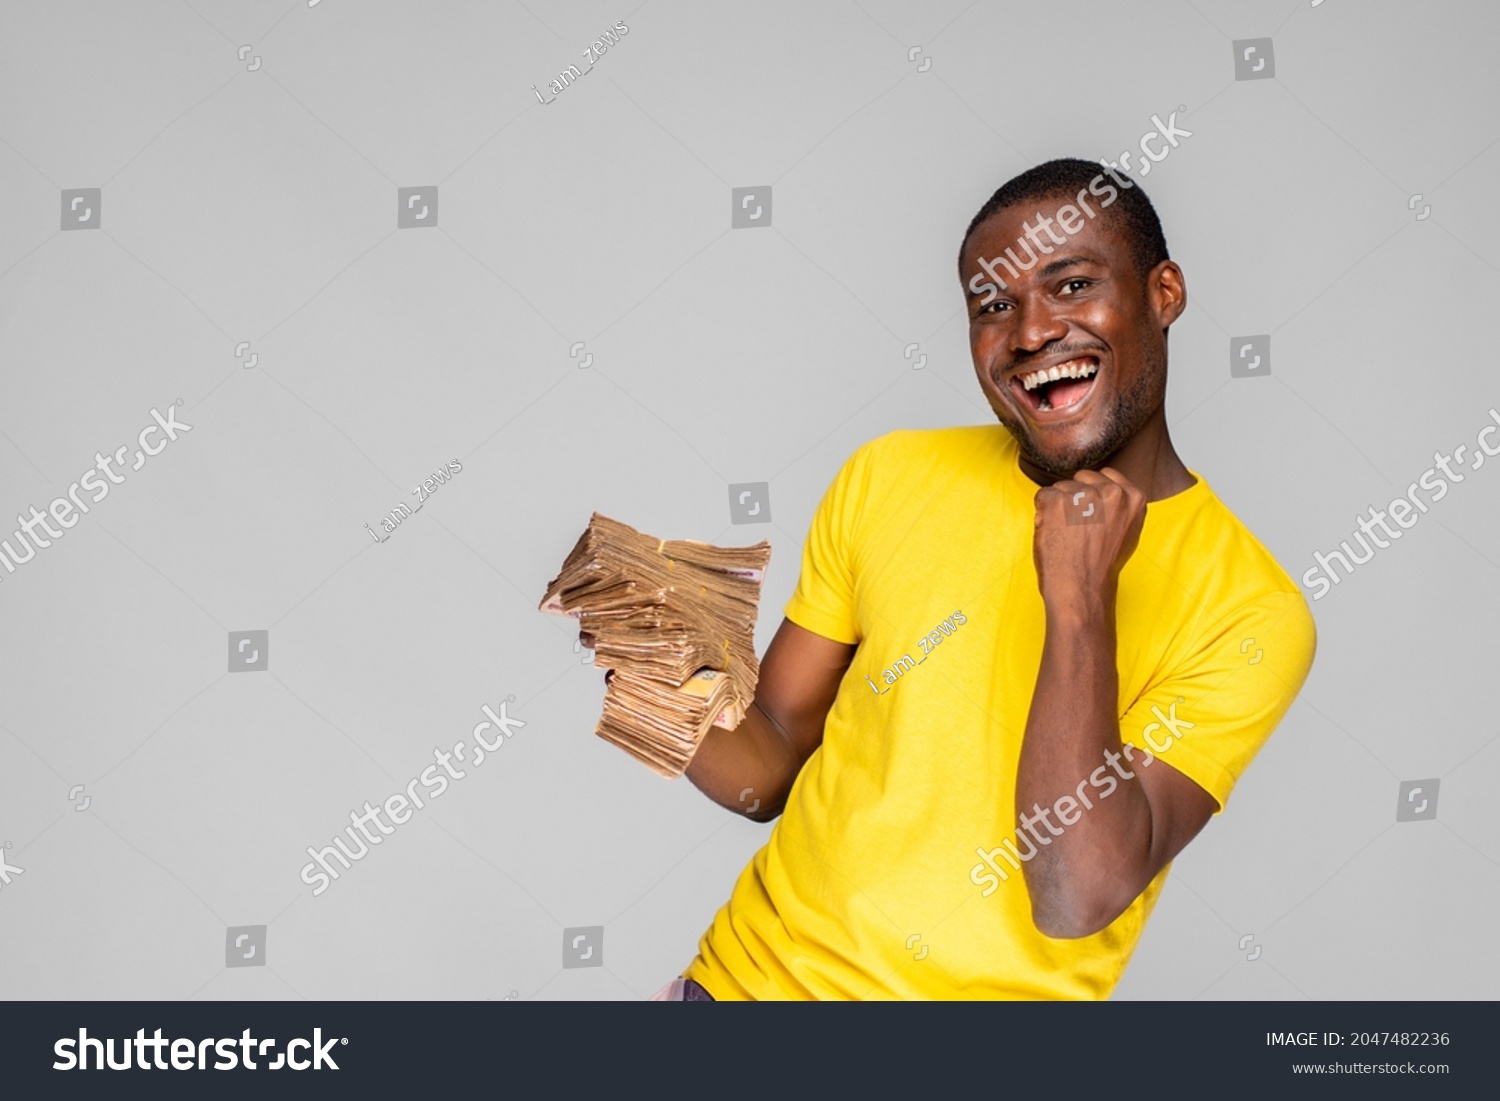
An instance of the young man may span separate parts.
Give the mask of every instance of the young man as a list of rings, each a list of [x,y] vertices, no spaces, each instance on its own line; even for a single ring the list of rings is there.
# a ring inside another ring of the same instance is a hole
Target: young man
[[[1106,998],[1122,974],[1175,857],[1215,812],[1297,695],[1313,659],[1315,628],[1301,591],[1172,447],[1164,414],[1168,330],[1187,304],[1183,273],[1170,259],[1154,208],[1136,185],[1088,161],[1055,160],[1026,172],[999,189],[974,218],[959,255],[977,380],[1000,425],[892,432],[860,447],[844,465],[813,517],[797,587],[764,660],[754,704],[737,730],[711,732],[687,774],[712,800],[757,820],[782,817],[700,942],[698,957],[658,999],[805,999]]]

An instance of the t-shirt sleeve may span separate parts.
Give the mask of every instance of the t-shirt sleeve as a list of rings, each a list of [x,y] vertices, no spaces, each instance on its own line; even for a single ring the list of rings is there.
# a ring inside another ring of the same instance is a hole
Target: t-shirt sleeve
[[[847,459],[816,508],[803,549],[799,578],[793,594],[785,608],[785,617],[807,630],[841,643],[856,644],[862,639],[855,600],[854,551],[858,525],[868,491],[874,440],[863,445]]]
[[[1148,768],[1158,757],[1208,791],[1222,812],[1232,788],[1290,707],[1308,675],[1316,644],[1315,624],[1302,594],[1282,591],[1255,598],[1208,627],[1182,662],[1132,704],[1121,721],[1121,739],[1146,755],[1134,760]]]

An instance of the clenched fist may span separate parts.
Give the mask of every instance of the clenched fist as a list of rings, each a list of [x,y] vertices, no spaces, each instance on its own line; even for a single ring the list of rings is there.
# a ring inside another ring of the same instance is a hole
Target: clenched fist
[[[1086,614],[1113,603],[1119,572],[1136,548],[1146,513],[1146,495],[1116,470],[1105,467],[1101,471],[1079,470],[1074,477],[1040,489],[1036,495],[1034,555],[1041,595],[1049,611],[1074,611]]]

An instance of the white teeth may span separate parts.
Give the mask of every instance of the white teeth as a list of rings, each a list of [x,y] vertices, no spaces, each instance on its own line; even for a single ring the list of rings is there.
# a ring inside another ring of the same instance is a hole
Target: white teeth
[[[1093,363],[1079,363],[1074,361],[1061,367],[1042,369],[1022,377],[1023,387],[1028,391],[1044,383],[1065,378],[1089,378],[1097,372],[1097,365]]]

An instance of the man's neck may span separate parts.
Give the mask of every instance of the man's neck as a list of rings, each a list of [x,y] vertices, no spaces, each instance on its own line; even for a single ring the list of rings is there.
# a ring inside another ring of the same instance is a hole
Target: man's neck
[[[1116,469],[1128,480],[1146,493],[1148,503],[1171,497],[1194,486],[1196,480],[1179,458],[1171,442],[1163,410],[1158,410],[1148,423],[1123,446],[1098,466]],[[1035,467],[1023,458],[1020,463],[1023,472],[1040,485],[1049,485],[1059,479]]]

